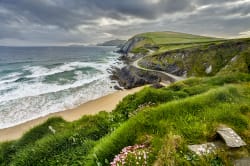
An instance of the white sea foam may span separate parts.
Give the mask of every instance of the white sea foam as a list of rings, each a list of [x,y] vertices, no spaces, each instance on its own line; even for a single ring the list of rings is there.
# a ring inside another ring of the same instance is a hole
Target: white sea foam
[[[115,63],[117,59],[112,58],[106,63],[82,62],[75,62],[65,63],[59,66],[49,69],[45,67],[41,66],[25,66],[23,70],[28,70],[31,74],[24,77],[33,79],[32,80],[23,82],[13,82],[20,78],[20,73],[13,73],[7,76],[10,78],[14,77],[16,78],[0,81],[1,86],[0,91],[2,90],[13,89],[7,93],[1,94],[0,98],[0,102],[18,99],[30,96],[35,96],[43,94],[55,92],[60,91],[71,88],[75,88],[94,81],[95,80],[101,79],[108,76],[110,74],[106,71],[110,66],[110,65]],[[83,68],[85,67],[89,67],[93,68],[99,72],[93,73],[88,73],[88,72],[84,74],[80,71],[75,71],[77,76],[75,77],[76,81],[67,84],[61,85],[54,83],[46,83],[42,82],[45,76],[54,75],[52,74],[62,73],[66,71],[72,71],[79,68]]]
[[[14,78],[12,79],[1,80],[0,82],[0,85],[8,83],[13,82],[19,79],[17,78]],[[1,91],[1,86],[0,89]],[[2,88],[4,88],[3,86]]]
[[[80,68],[87,67],[91,67],[100,70],[105,70],[108,66],[108,64],[104,64],[89,62],[72,62],[68,63],[64,63],[64,64],[51,69],[45,68],[47,67],[39,66],[26,66],[25,65],[24,70],[28,71],[32,73],[31,75],[26,76],[26,78],[34,78],[51,75],[59,73],[62,73],[66,71],[71,71]]]
[[[106,62],[101,63],[87,62],[75,62],[65,63],[52,68],[48,68],[41,66],[26,66],[22,69],[29,72],[32,74],[24,76],[20,73],[11,73],[4,78],[2,77],[0,81],[0,120],[0,129],[9,127],[52,113],[61,111],[78,106],[82,103],[89,101],[108,94],[115,91],[112,87],[117,84],[109,80],[109,74],[107,70],[111,65],[113,66],[120,65],[116,59],[112,57],[107,59]],[[75,80],[66,84],[48,83],[42,80],[47,76],[64,72],[67,71],[74,71],[75,75]],[[75,69],[84,68],[89,67],[94,68],[97,72],[85,72]],[[19,78],[28,78],[28,80],[16,82]]]
[[[2,84],[6,84],[7,83],[16,81],[19,77],[20,79],[20,75],[23,74],[18,72],[14,72],[12,73],[5,75],[7,76],[0,77],[0,86]],[[0,88],[1,90],[1,86]]]
[[[7,79],[20,76],[22,73],[18,72],[15,72],[11,73],[1,78],[2,79]]]
[[[0,102],[0,113],[1,111],[0,117],[1,121],[0,122],[0,128],[5,128],[19,124],[24,122],[30,120],[43,116],[48,115],[46,114],[57,112],[75,107],[87,101],[92,100],[110,93],[116,90],[110,88],[111,84],[109,79],[106,77],[95,81],[91,82],[87,85],[75,88],[72,88],[61,91],[50,93],[39,95],[37,96],[20,98],[15,100],[11,100],[3,102]]]

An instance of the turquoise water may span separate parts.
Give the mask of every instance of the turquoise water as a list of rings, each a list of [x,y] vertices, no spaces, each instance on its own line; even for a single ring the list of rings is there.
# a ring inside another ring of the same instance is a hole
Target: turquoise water
[[[114,47],[0,47],[0,128],[4,128],[16,125],[32,119],[44,116],[50,113],[61,111],[78,106],[82,103],[89,101],[108,94],[115,91],[113,87],[117,84],[109,79],[110,74],[107,70],[112,66],[119,66],[118,55],[113,53]]]

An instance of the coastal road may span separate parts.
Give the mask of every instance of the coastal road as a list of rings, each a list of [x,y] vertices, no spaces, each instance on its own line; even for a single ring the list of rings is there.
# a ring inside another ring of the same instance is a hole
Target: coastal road
[[[176,76],[172,74],[162,71],[157,70],[149,69],[142,67],[138,64],[140,60],[142,60],[145,56],[144,57],[142,57],[132,63],[131,65],[139,69],[147,71],[157,72],[165,75],[171,78],[176,81],[180,81],[185,79],[187,78],[183,77]],[[146,56],[150,56],[151,55],[146,55]],[[152,53],[151,49],[150,52],[151,53]]]

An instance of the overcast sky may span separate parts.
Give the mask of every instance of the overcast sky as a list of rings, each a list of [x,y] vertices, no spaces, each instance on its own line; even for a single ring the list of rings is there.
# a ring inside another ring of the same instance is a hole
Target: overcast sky
[[[245,37],[250,36],[250,0],[0,0],[0,45],[62,45],[82,43],[88,44],[92,44],[112,39],[127,39],[135,34],[150,31],[173,31],[204,35],[224,37]]]

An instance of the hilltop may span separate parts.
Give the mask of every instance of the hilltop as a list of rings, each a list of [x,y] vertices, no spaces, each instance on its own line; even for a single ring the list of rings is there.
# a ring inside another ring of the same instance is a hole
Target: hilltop
[[[168,81],[173,82],[167,87],[149,86],[138,92],[123,99],[111,113],[104,111],[92,116],[84,116],[75,122],[67,122],[59,117],[50,119],[46,122],[30,130],[21,139],[0,144],[0,165],[24,166],[31,165],[82,165],[91,166],[96,165],[100,166],[113,164],[128,165],[152,165],[156,166],[171,165],[233,165],[236,160],[250,156],[250,46],[250,39],[237,39],[229,40],[172,32],[151,32],[134,36],[123,45],[119,51],[124,55],[120,58],[126,61],[127,66],[114,72],[113,78],[120,80],[120,84],[128,88],[161,81]],[[222,141],[215,131],[222,126],[231,127],[242,139],[247,145],[239,148],[228,148]],[[189,149],[189,145],[220,141],[221,147],[204,155],[198,155]],[[175,77],[186,78],[178,82]]]
[[[125,40],[115,39],[116,40],[112,40],[97,44],[97,46],[115,46],[119,47],[123,45],[126,41]]]
[[[166,32],[151,32],[139,34],[131,38],[121,47],[120,52],[126,54],[130,52],[133,53],[147,53],[148,49],[157,50],[157,53],[171,50],[172,49],[176,49],[188,47],[198,45],[204,43],[206,43],[220,41],[224,40],[224,39],[202,36],[183,33],[175,32],[164,31]]]

